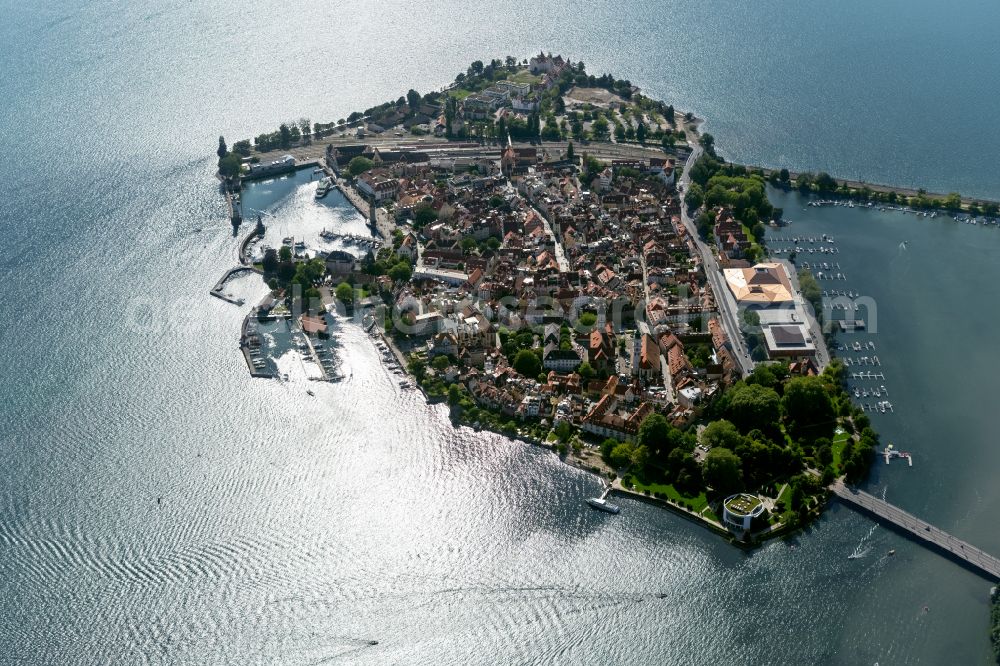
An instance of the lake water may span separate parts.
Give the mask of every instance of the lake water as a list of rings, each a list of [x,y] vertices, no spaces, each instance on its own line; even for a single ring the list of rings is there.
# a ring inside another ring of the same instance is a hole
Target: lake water
[[[0,29],[0,134],[6,147],[0,227],[6,242],[0,324],[3,474],[0,486],[0,663],[310,664],[328,660],[349,663],[986,663],[986,582],[838,505],[806,534],[746,555],[673,515],[626,499],[617,518],[591,512],[582,502],[599,484],[547,453],[497,436],[452,428],[442,410],[397,387],[363,333],[346,322],[334,332],[351,381],[333,385],[252,381],[236,346],[243,310],[207,296],[222,270],[234,264],[236,247],[212,173],[217,134],[234,141],[300,116],[327,121],[406,91],[442,86],[471,60],[552,49],[631,79],[651,93],[706,117],[722,152],[732,159],[1000,197],[993,161],[1000,139],[992,96],[1000,75],[995,3],[849,2],[838,4],[775,2],[735,7],[719,2],[433,4],[419,9],[401,2],[297,5],[197,3],[6,3]],[[915,467],[875,465],[871,490],[997,554],[998,455],[987,415],[999,364],[990,344],[997,321],[987,296],[997,277],[1000,231],[878,212],[803,208],[795,196],[775,195],[798,232],[835,234],[851,288],[873,295],[879,306],[878,352],[897,413],[873,418],[883,437],[915,453]],[[293,186],[273,209],[309,215],[307,233],[352,216],[333,199],[318,210]],[[262,286],[250,276],[232,283],[233,293],[256,299]],[[867,557],[845,560],[860,545]]]

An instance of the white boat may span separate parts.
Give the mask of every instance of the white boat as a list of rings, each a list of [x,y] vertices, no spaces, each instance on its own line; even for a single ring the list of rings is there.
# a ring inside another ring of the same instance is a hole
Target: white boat
[[[331,188],[331,184],[328,178],[323,178],[318,182],[315,195],[315,198],[318,199],[325,197]]]
[[[597,497],[587,498],[586,502],[593,508],[617,515],[620,511],[620,508],[604,499]]]

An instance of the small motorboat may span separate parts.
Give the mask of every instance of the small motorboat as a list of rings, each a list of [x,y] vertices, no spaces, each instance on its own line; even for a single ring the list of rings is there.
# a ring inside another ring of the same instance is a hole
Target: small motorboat
[[[892,549],[888,551],[888,555],[891,556],[895,555],[896,552],[895,549]]]

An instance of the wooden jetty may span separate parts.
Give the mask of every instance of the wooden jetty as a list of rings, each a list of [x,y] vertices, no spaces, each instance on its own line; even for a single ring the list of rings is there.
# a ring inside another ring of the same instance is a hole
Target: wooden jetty
[[[872,516],[909,535],[993,580],[1000,580],[1000,559],[945,532],[887,502],[862,491],[848,487],[838,480],[829,489],[843,502]]]

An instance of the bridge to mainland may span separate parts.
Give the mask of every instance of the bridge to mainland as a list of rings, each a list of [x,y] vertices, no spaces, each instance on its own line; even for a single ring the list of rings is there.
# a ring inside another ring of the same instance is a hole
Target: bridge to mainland
[[[914,537],[994,581],[1000,580],[1000,559],[947,533],[895,506],[870,494],[848,487],[838,480],[830,488],[834,495],[845,503],[870,515]]]

